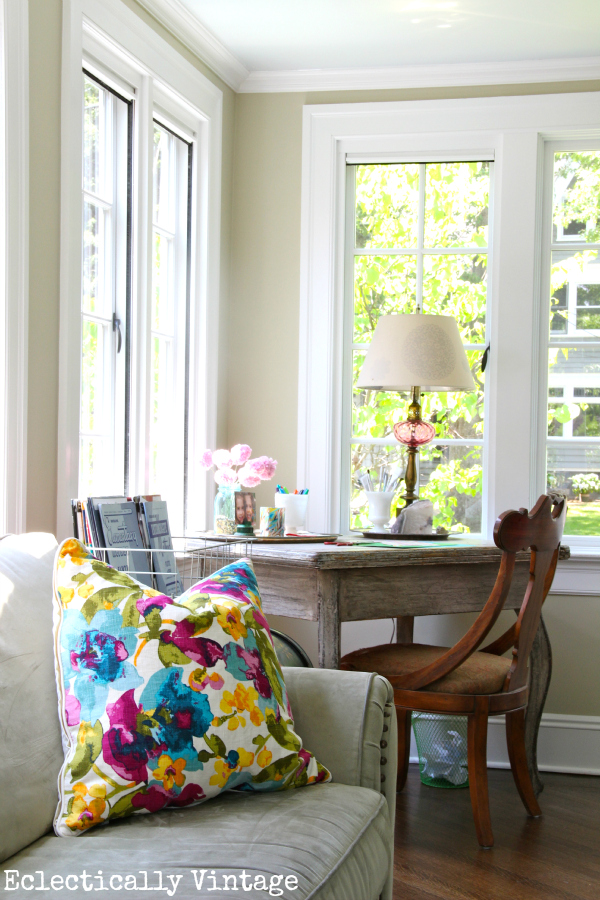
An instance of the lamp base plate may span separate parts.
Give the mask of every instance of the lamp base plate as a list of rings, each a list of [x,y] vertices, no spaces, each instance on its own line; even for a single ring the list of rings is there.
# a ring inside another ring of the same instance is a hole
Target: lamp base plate
[[[448,539],[450,535],[448,532],[440,534],[435,533],[427,534],[393,534],[389,532],[382,532],[371,530],[365,530],[361,532],[365,538],[373,538],[389,540],[433,541],[444,541]]]

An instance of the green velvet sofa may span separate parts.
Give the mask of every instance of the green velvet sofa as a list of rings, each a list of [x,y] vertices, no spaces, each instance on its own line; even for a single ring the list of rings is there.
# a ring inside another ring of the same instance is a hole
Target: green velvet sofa
[[[297,730],[305,744],[332,773],[334,782],[279,793],[255,794],[229,792],[196,807],[139,816],[94,829],[77,838],[57,838],[51,829],[57,798],[57,778],[62,759],[52,648],[52,572],[56,541],[50,534],[7,536],[0,541],[0,890],[6,898],[49,897],[175,897],[181,900],[230,896],[255,900],[277,895],[289,900],[391,900],[396,772],[396,722],[391,687],[385,679],[371,674],[327,670],[286,668],[284,672]]]

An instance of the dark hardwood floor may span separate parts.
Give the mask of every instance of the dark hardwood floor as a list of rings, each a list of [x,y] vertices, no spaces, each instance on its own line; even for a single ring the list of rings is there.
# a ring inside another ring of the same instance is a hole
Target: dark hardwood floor
[[[539,799],[543,814],[539,819],[528,818],[517,792],[510,771],[489,769],[490,808],[496,846],[490,850],[480,850],[476,840],[468,789],[446,790],[421,786],[417,765],[411,765],[407,785],[397,798],[394,900],[573,900],[600,900],[600,777],[543,773],[545,788]]]

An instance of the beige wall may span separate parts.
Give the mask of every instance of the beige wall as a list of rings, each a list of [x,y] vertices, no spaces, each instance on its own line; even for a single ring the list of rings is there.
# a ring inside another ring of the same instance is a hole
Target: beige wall
[[[299,294],[302,108],[306,104],[469,97],[599,90],[600,82],[400,91],[315,93],[243,94],[236,96],[229,361],[228,424],[229,445],[242,440],[250,444],[256,452],[270,454],[280,461],[276,480],[296,488]],[[554,652],[554,676],[546,708],[550,712],[600,716],[600,659],[597,636],[600,632],[600,596],[591,598],[555,596],[549,599],[545,614]],[[452,642],[468,627],[468,616],[422,618],[416,625],[416,639],[436,643]],[[391,621],[347,624],[343,628],[343,651],[390,640]],[[316,628],[312,623],[273,617],[273,625],[295,637],[316,660]],[[257,488],[258,504],[272,503],[273,483]],[[503,621],[508,625],[512,614],[506,613]]]
[[[27,530],[56,531],[56,492],[57,452],[60,218],[61,62],[62,0],[29,0],[30,156],[30,260],[27,485]],[[227,301],[229,293],[232,168],[235,95],[228,87],[133,0],[123,0],[133,11],[223,91],[223,163],[221,248],[222,324],[219,338],[221,347],[219,382],[220,410],[225,411],[227,402]],[[226,442],[227,421],[224,412],[218,423],[220,441]]]
[[[56,520],[59,296],[60,216],[60,90],[61,68],[61,0],[30,0],[29,10],[30,148],[30,227],[28,393],[27,500],[27,529],[55,532]]]

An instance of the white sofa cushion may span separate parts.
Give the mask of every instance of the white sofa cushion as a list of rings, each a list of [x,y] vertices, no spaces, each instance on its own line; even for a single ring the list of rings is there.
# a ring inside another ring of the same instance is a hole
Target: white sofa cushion
[[[57,779],[62,761],[62,752],[54,671],[54,658],[52,640],[52,573],[57,544],[53,535],[41,533],[8,536],[0,541],[0,761],[0,860],[5,859],[43,835],[51,827],[57,799]]]

